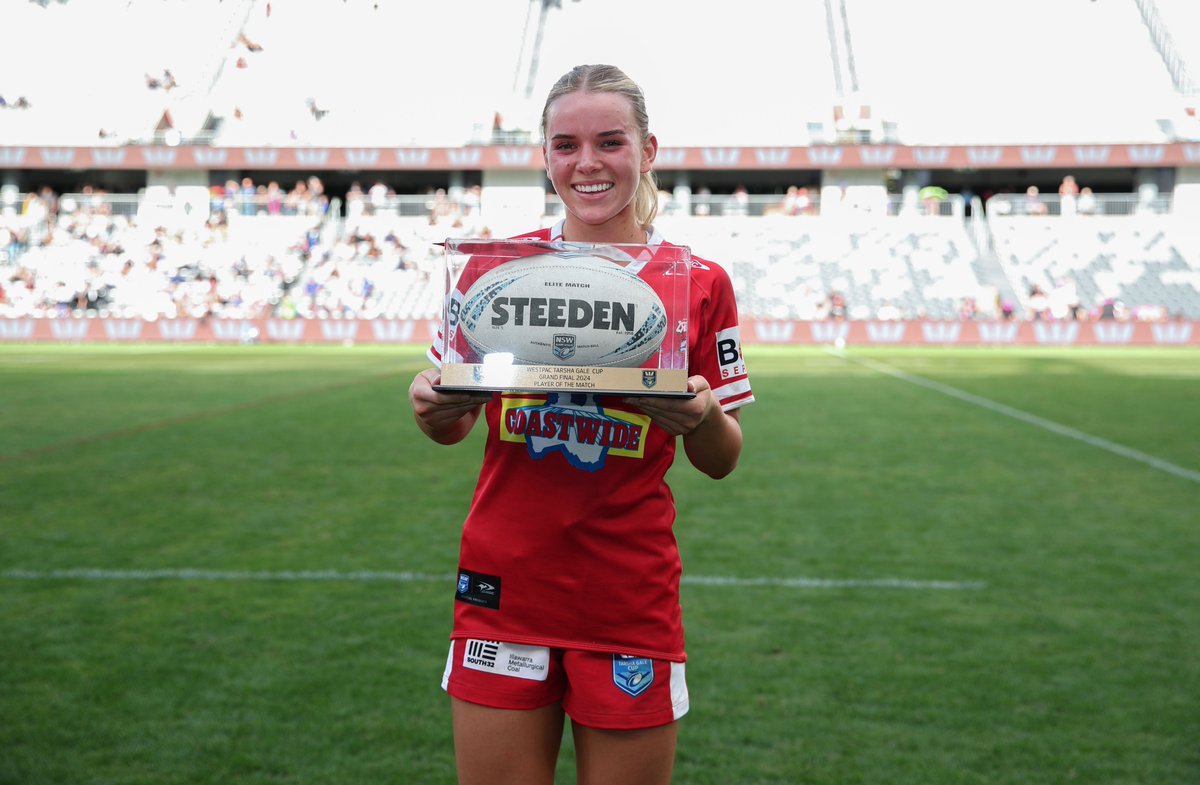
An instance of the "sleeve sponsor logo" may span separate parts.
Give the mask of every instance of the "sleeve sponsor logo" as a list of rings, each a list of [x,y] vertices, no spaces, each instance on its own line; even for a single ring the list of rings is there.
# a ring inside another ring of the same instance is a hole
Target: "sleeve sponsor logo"
[[[731,379],[746,374],[746,368],[742,357],[739,328],[735,326],[719,331],[716,335],[716,348],[721,379]]]

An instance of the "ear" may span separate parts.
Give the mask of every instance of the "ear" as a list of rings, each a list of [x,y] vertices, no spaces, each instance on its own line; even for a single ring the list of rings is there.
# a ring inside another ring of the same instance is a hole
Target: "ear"
[[[640,171],[645,174],[650,171],[657,155],[658,146],[657,137],[653,134],[649,134],[643,145],[641,166]]]

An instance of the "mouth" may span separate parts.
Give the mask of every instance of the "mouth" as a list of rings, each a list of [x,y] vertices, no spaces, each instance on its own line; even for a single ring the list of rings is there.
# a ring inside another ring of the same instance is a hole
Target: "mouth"
[[[612,189],[615,186],[611,183],[593,183],[589,184],[577,184],[572,187],[576,192],[586,194],[593,194],[605,192]]]

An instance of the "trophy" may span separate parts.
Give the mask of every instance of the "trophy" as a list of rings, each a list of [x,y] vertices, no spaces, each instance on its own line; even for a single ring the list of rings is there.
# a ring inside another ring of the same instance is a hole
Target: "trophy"
[[[448,239],[444,244],[445,292],[441,338],[442,375],[437,390],[550,392],[687,397],[687,330],[691,255],[686,246],[581,243],[537,240]]]

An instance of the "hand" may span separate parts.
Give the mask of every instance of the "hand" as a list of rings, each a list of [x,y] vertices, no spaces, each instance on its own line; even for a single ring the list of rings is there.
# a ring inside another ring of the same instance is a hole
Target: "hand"
[[[432,388],[440,381],[440,371],[431,368],[418,373],[409,387],[408,396],[417,424],[423,432],[435,441],[445,444],[455,443],[464,439],[478,416],[480,406],[492,398],[492,393],[440,392]]]
[[[638,397],[626,397],[625,401],[638,407],[652,418],[654,422],[673,436],[688,435],[713,416],[722,412],[705,377],[697,375],[690,377],[687,382],[687,391],[696,393],[693,398],[672,398],[652,396]]]

